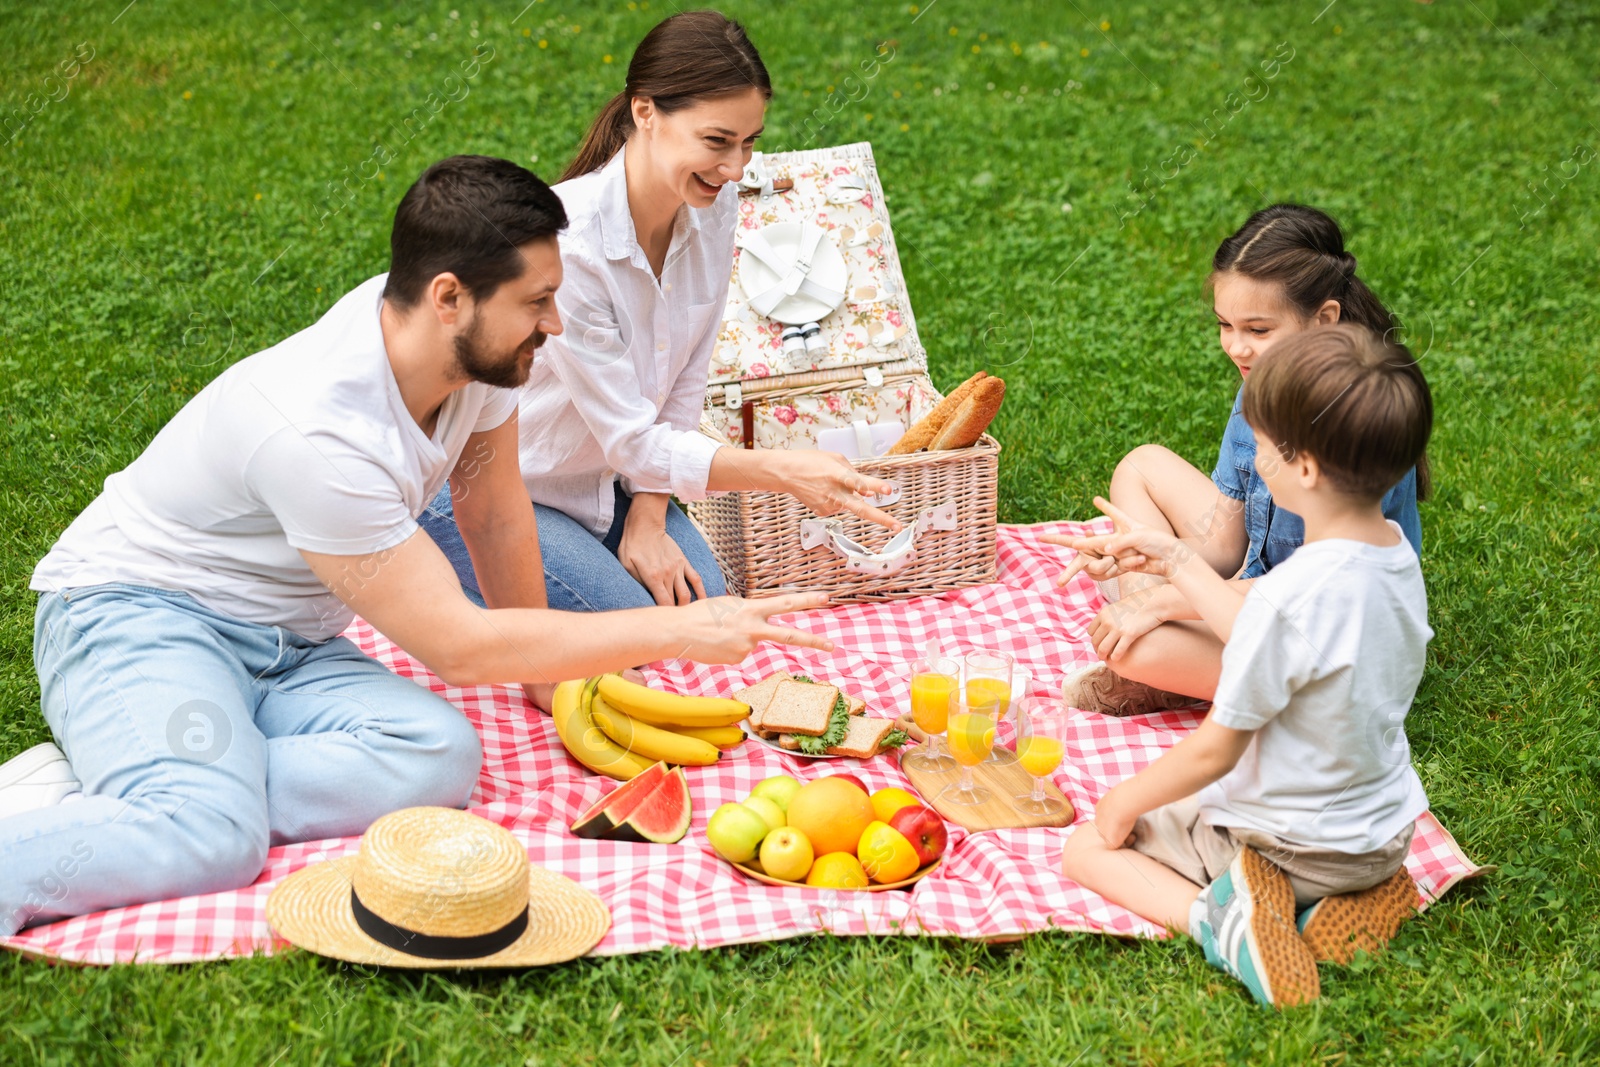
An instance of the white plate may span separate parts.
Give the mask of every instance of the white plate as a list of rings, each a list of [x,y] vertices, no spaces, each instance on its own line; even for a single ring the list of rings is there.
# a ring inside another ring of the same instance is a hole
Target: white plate
[[[826,754],[818,755],[811,755],[800,750],[794,750],[783,748],[779,743],[762,738],[749,726],[748,719],[740,720],[740,727],[750,739],[763,746],[782,754],[802,759],[825,759],[829,760],[851,758],[846,756]]]
[[[830,233],[824,232],[813,253],[808,278],[823,288],[843,293],[847,289],[849,271],[836,242]],[[786,297],[774,308],[769,317],[778,322],[797,325],[825,319],[838,305],[829,305],[804,293],[796,293]],[[748,299],[754,299],[782,280],[767,264],[753,255],[741,254],[739,262],[740,285]],[[760,231],[776,252],[792,261],[799,246],[802,226],[799,222],[770,224]]]

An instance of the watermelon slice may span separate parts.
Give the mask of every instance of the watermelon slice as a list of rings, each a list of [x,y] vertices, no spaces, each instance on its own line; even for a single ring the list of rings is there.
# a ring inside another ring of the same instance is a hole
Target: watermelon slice
[[[647,796],[630,810],[606,836],[611,839],[666,844],[675,843],[684,837],[691,822],[692,805],[684,771],[681,767],[674,767]]]
[[[643,801],[663,782],[667,775],[667,764],[658,762],[630,780],[623,783],[602,798],[571,825],[572,832],[583,838],[599,838],[607,836]]]

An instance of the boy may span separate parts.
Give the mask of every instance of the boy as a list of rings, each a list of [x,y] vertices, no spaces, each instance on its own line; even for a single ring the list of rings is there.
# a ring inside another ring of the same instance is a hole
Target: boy
[[[1116,557],[1117,569],[1163,575],[1188,597],[1226,646],[1212,710],[1196,731],[1134,777],[1112,788],[1096,806],[1094,821],[1071,836],[1062,855],[1065,876],[1150,920],[1192,934],[1212,964],[1241,979],[1260,1003],[1284,1007],[1318,997],[1317,959],[1347,963],[1357,949],[1380,948],[1415,909],[1417,891],[1403,867],[1415,821],[1428,807],[1402,726],[1422,673],[1427,640],[1426,595],[1417,557],[1401,530],[1381,511],[1382,496],[1420,460],[1432,425],[1431,395],[1410,354],[1358,327],[1333,325],[1286,339],[1253,368],[1244,388],[1243,411],[1257,439],[1256,465],[1277,503],[1305,519],[1305,545],[1240,596],[1188,543],[1138,525],[1101,499],[1095,503],[1118,523],[1117,533],[1074,541],[1080,551]]]

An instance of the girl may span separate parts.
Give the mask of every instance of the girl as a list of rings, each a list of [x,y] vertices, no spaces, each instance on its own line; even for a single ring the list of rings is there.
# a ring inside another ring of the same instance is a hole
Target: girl
[[[556,189],[570,220],[560,239],[563,273],[556,300],[565,328],[539,350],[519,404],[520,464],[535,510],[549,607],[582,612],[680,603],[725,593],[723,578],[705,539],[669,497],[698,500],[709,492],[752,489],[788,492],[821,516],[847,510],[896,530],[898,524],[864,499],[893,487],[857,473],[842,456],[814,451],[738,450],[719,446],[698,432],[712,353],[729,290],[740,179],[762,127],[772,83],[743,27],[712,10],[670,16],[647,33],[630,62],[624,89],[606,104]],[[423,525],[446,552],[470,596],[482,597],[445,491],[435,501]]]
[[[1324,212],[1296,204],[1279,204],[1258,212],[1217,248],[1210,278],[1222,349],[1244,378],[1255,361],[1281,339],[1325,324],[1354,323],[1391,339],[1395,319],[1356,273],[1356,258],[1346,251],[1340,226]],[[1241,386],[1210,478],[1161,445],[1145,444],[1131,451],[1114,471],[1109,494],[1112,503],[1136,521],[1183,538],[1219,573],[1243,588],[1296,550],[1305,536],[1300,517],[1275,505],[1254,464],[1255,440],[1240,410]],[[1118,571],[1114,560],[1080,554],[1060,577],[1061,585],[1081,568],[1098,581],[1109,602],[1090,625],[1089,634],[1102,661],[1068,675],[1062,690],[1065,705],[1120,716],[1184,705],[1213,696],[1220,670],[1222,645],[1180,592],[1162,579]],[[1382,498],[1383,513],[1398,524],[1420,555],[1421,530],[1416,501],[1427,497],[1427,457]],[[1070,539],[1046,535],[1051,543],[1070,545]]]

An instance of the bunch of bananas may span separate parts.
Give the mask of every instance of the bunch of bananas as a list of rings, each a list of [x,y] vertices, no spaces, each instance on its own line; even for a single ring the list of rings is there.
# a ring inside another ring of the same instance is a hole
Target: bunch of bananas
[[[553,696],[552,714],[560,740],[574,758],[591,770],[621,780],[629,780],[659,760],[674,765],[702,766],[718,761],[721,751],[742,743],[745,734],[737,724],[749,715],[749,705],[728,698],[680,696],[655,690],[613,674],[559,683]]]

